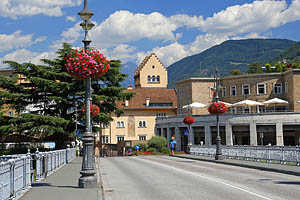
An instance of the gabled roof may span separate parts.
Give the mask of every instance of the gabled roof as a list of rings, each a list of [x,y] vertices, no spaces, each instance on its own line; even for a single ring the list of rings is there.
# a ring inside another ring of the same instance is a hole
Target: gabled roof
[[[135,93],[134,97],[129,101],[129,103],[128,107],[125,107],[125,102],[120,101],[118,102],[117,103],[118,108],[125,109],[125,110],[136,109],[144,109],[148,110],[157,109],[161,109],[165,110],[168,109],[168,110],[177,108],[177,95],[175,89],[171,89],[147,88],[136,88],[138,89],[134,89],[124,90],[124,92],[128,92]],[[164,107],[160,107],[146,106],[146,98],[150,98],[150,104],[153,103],[172,103],[172,106]]]
[[[157,57],[155,53],[151,53],[150,55],[145,57],[144,59],[140,64],[134,74],[135,76],[139,74],[142,69],[147,63],[152,56],[155,56],[156,58],[163,67],[165,68],[165,67],[158,57]]]

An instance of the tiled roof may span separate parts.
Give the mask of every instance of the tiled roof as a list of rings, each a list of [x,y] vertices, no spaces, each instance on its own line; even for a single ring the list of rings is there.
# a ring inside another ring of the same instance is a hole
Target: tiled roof
[[[128,107],[125,107],[125,102],[117,102],[117,104],[118,108],[127,109],[125,110],[132,109],[145,109],[149,110],[154,109],[176,109],[177,107],[177,95],[175,90],[173,89],[147,88],[139,88],[137,89],[132,89],[126,90],[123,92],[128,92],[135,93],[134,97],[130,100],[129,101]],[[163,103],[168,104],[172,103],[172,106],[166,107],[158,107],[160,106],[154,107],[150,106],[146,106],[146,98],[150,98],[150,104],[153,103]]]
[[[164,67],[163,63],[161,62],[159,58],[154,54],[156,53],[151,53],[150,55],[145,57],[144,59],[140,64],[134,74],[135,76],[139,74],[141,70],[146,64],[151,57],[154,56],[156,57],[159,62],[160,62],[163,67]]]

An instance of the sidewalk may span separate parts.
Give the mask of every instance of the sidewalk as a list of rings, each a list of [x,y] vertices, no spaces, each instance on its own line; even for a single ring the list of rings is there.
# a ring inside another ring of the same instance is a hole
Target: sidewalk
[[[182,158],[202,161],[211,162],[222,164],[237,166],[261,170],[266,171],[272,171],[274,172],[288,174],[293,175],[300,176],[300,166],[292,166],[279,164],[275,164],[260,162],[242,160],[230,159],[217,160],[216,161],[214,157],[200,156],[201,155],[181,154],[183,155],[177,154],[179,155],[170,155],[170,156]]]
[[[102,200],[102,194],[99,183],[99,188],[86,189],[78,188],[78,180],[80,176],[80,172],[82,164],[82,157],[76,157],[74,160],[67,164],[57,171],[44,179],[42,181],[38,182],[32,184],[32,188],[19,199],[22,200],[60,200],[58,199],[65,200]],[[97,166],[94,167],[97,173]]]

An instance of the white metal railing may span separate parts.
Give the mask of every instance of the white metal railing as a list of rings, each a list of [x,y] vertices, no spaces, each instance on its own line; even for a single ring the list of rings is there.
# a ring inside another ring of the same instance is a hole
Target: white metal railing
[[[36,181],[40,180],[44,178],[48,175],[52,173],[72,160],[76,157],[76,150],[77,149],[73,148],[66,149],[48,152],[39,152],[37,148],[36,153],[32,154],[29,153],[25,154],[2,156],[0,156],[0,200],[14,199],[18,197],[23,193],[29,189],[32,181]]]
[[[299,166],[300,164],[300,146],[293,147],[275,146],[221,146],[222,155],[228,158],[239,159],[243,159],[247,160],[252,159],[256,161],[263,160],[267,162],[277,161],[283,164],[290,162],[294,163]],[[192,145],[190,149],[190,153],[195,155],[212,156],[216,154],[216,145]]]

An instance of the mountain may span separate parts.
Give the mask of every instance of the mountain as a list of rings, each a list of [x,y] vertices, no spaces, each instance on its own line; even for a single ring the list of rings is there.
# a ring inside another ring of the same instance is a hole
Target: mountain
[[[284,59],[286,59],[288,63],[299,62],[300,60],[300,42],[298,42],[294,44],[289,48],[285,51],[281,53],[281,54],[271,61],[269,62],[273,64],[274,64],[274,63],[282,61]]]
[[[134,63],[129,61],[129,62],[123,64],[122,67],[121,72],[126,74],[128,75],[127,79],[123,82],[121,83],[122,87],[127,88],[128,85],[133,85],[134,87],[134,73],[136,70],[138,66]]]
[[[243,72],[246,72],[248,69],[248,64],[255,62],[261,62],[265,63],[273,59],[278,56],[283,52],[297,42],[285,39],[247,39],[245,40],[229,40],[224,42],[219,45],[214,46],[201,53],[191,56],[184,58],[168,67],[168,77],[169,83],[168,87],[173,89],[176,85],[176,82],[180,80],[186,79],[190,77],[212,77],[217,67],[222,77],[229,75],[230,70],[235,69],[239,69]]]

